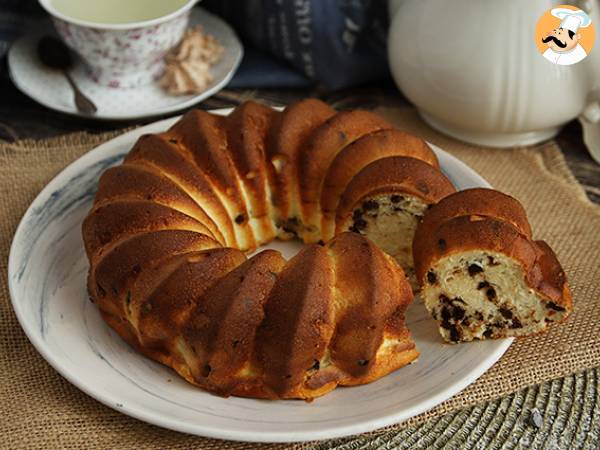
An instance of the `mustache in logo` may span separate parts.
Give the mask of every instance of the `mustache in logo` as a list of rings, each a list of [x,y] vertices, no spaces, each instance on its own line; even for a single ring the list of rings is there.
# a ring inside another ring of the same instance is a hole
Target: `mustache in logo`
[[[567,45],[567,44],[562,42],[557,38],[554,36],[547,36],[546,38],[542,38],[542,42],[545,43],[550,42],[548,41],[553,41],[557,46],[561,48],[565,48]]]

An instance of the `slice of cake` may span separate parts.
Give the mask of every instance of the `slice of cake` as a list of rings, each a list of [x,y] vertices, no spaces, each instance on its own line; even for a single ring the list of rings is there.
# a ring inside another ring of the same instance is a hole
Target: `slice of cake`
[[[426,213],[416,232],[413,247],[416,276],[421,288],[421,295],[429,312],[439,324],[441,336],[448,342],[527,335],[543,331],[552,323],[564,320],[572,309],[572,301],[564,273],[554,253],[545,242],[532,240],[530,228],[523,209],[515,199],[499,192],[485,189],[475,189],[456,193],[442,200]]]

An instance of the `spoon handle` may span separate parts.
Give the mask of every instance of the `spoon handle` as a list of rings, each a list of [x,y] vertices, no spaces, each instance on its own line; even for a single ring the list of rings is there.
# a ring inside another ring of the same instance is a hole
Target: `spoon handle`
[[[80,90],[72,78],[68,71],[64,70],[63,72],[74,92],[74,101],[76,106],[79,111],[85,114],[91,115],[97,113],[97,108],[95,104],[84,94]]]

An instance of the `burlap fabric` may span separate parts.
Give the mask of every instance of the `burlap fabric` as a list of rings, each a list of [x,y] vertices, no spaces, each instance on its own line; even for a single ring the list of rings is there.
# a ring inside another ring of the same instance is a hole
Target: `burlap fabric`
[[[21,330],[10,304],[7,285],[7,260],[10,243],[19,220],[40,189],[68,163],[116,134],[91,135],[79,134],[42,141],[23,141],[0,145],[0,374],[0,448],[82,448],[91,449],[122,448],[211,448],[308,448],[312,447],[369,448],[397,447],[411,436],[424,446],[447,441],[461,429],[476,426],[479,420],[489,420],[488,411],[505,411],[502,406],[507,402],[509,407],[525,404],[530,391],[547,392],[546,398],[556,402],[561,391],[553,388],[551,383],[515,393],[527,386],[565,376],[578,370],[600,365],[600,286],[600,208],[590,203],[570,172],[559,149],[552,142],[533,148],[502,150],[482,149],[457,142],[434,132],[421,121],[412,109],[381,110],[400,127],[420,135],[452,153],[483,175],[491,184],[521,200],[527,210],[536,238],[545,239],[556,251],[568,275],[575,300],[575,312],[567,322],[542,335],[516,341],[498,363],[476,382],[459,394],[430,411],[401,425],[365,435],[333,442],[264,446],[199,438],[161,429],[127,417],[102,405],[78,390],[61,377],[38,355]],[[596,386],[596,370],[569,376],[574,380],[594,378],[587,386]],[[593,412],[589,399],[586,407],[580,406],[576,417],[581,421]],[[502,436],[501,430],[516,429],[516,418],[511,425],[500,424],[494,439]],[[571,423],[581,433],[577,419],[550,424],[552,429]],[[571,405],[581,389],[573,388],[562,394],[571,398]],[[510,393],[510,396],[482,405],[483,401],[495,399]],[[447,437],[440,442],[437,433]],[[565,380],[554,381],[564,387]],[[466,439],[478,434],[466,433]]]

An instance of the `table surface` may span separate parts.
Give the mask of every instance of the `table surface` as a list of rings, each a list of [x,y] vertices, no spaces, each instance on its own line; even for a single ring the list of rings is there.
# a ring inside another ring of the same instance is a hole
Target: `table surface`
[[[444,446],[448,439],[461,433],[470,438],[474,437],[471,425],[492,414],[501,418],[495,421],[489,421],[486,430],[496,436],[488,445],[502,444],[500,430],[506,421],[514,424],[512,432],[521,439],[530,439],[535,445],[531,448],[556,448],[552,442],[554,438],[553,421],[560,419],[560,407],[547,408],[545,423],[539,431],[529,425],[530,409],[539,404],[558,405],[561,389],[577,393],[573,403],[582,406],[576,413],[596,417],[591,412],[590,400],[600,396],[597,384],[584,381],[589,378],[594,380],[598,377],[595,371],[587,371],[537,387],[531,387],[500,399],[452,413],[422,425],[386,433],[374,439],[364,436],[324,443],[324,448],[360,448],[378,450],[389,447],[408,448],[415,443],[439,446]],[[79,131],[98,133],[126,128],[151,122],[158,118],[134,122],[102,122],[65,115],[48,109],[36,103],[17,90],[7,76],[5,64],[4,60],[0,64],[0,139],[11,141],[28,138],[41,139]],[[317,88],[289,90],[262,89],[258,90],[225,90],[195,106],[206,109],[234,106],[249,98],[274,105],[284,105],[294,100],[309,96],[318,97],[339,109],[354,108],[370,108],[383,105],[395,106],[406,105],[407,101],[391,83],[374,86],[366,86],[335,92],[325,92]],[[579,124],[575,121],[566,125],[556,139],[566,158],[570,168],[593,202],[600,204],[600,166],[591,159],[583,143]],[[600,430],[600,422],[589,419],[585,429]],[[598,441],[589,437],[600,433],[589,433],[583,446],[591,445],[594,449]],[[586,387],[576,392],[572,386]],[[551,416],[549,410],[557,413]]]
[[[94,133],[109,131],[151,122],[158,118],[147,119],[134,122],[116,122],[98,121],[66,115],[49,109],[36,103],[20,92],[12,83],[7,74],[6,63],[4,59],[0,64],[0,139],[12,141],[19,139],[31,138],[40,139],[78,131],[86,131]],[[373,86],[365,86],[333,92],[322,91],[318,88],[296,89],[279,89],[225,90],[194,106],[204,109],[218,108],[234,106],[248,99],[252,99],[275,105],[284,105],[298,99],[310,96],[320,98],[339,109],[356,108],[369,108],[381,105],[404,105],[408,103],[391,82]],[[567,160],[569,166],[591,200],[600,205],[600,165],[593,161],[583,144],[581,127],[578,122],[574,121],[565,126],[556,139]]]

